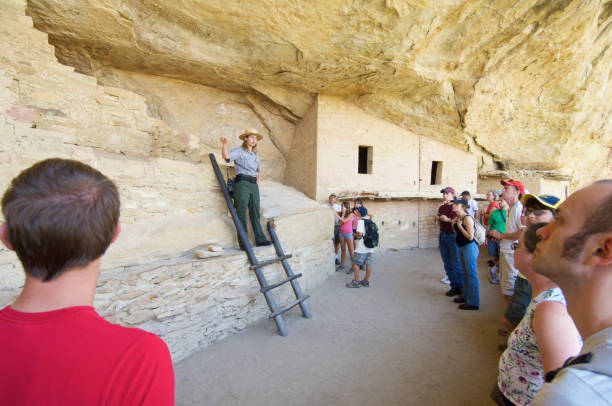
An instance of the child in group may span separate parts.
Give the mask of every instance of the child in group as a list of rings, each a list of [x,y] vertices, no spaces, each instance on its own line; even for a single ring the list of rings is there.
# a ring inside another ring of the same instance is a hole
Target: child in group
[[[354,249],[353,242],[352,226],[355,215],[351,211],[349,202],[343,202],[340,216],[336,215],[340,224],[340,232],[339,230],[340,239],[341,255],[340,264],[335,270],[343,270],[346,257],[346,251],[348,251],[352,262]]]
[[[354,200],[354,203],[353,210],[357,209],[360,207],[364,207],[362,199],[358,198]],[[358,221],[357,216],[353,216],[353,233],[355,233],[357,228]],[[356,249],[359,242],[355,239],[353,242],[354,246],[354,249]],[[373,217],[372,213],[367,211],[366,207],[366,212],[368,212],[368,215],[371,220]]]

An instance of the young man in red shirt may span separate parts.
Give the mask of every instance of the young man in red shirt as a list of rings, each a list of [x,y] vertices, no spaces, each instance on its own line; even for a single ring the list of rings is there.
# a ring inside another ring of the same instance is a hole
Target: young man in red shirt
[[[26,274],[23,290],[13,303],[0,311],[0,400],[6,405],[174,405],[174,376],[169,352],[165,343],[155,335],[136,328],[127,328],[110,323],[98,315],[92,306],[102,255],[119,234],[119,194],[113,182],[96,170],[80,162],[60,159],[49,159],[35,164],[14,178],[2,199],[2,210],[5,221],[0,227],[0,238],[6,247],[16,252]]]

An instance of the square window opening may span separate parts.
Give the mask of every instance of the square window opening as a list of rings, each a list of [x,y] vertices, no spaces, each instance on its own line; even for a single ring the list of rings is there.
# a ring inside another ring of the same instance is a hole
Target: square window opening
[[[372,174],[373,152],[373,146],[359,146],[358,153],[358,174]]]

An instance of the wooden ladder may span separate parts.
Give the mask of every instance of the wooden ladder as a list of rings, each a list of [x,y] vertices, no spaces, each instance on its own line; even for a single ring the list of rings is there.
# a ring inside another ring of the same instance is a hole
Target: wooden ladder
[[[302,273],[294,274],[287,260],[293,256],[290,254],[285,254],[276,233],[272,222],[267,222],[267,228],[274,246],[277,257],[272,259],[266,260],[259,262],[249,241],[247,232],[243,227],[239,219],[225,181],[213,153],[209,155],[216,176],[220,185],[228,208],[237,231],[240,244],[244,249],[251,264],[250,269],[255,271],[256,276],[260,286],[260,291],[264,296],[271,312],[268,318],[273,318],[276,324],[278,331],[281,336],[288,336],[282,316],[286,312],[299,305],[303,314],[303,316],[310,319],[312,316],[305,302],[311,295],[304,296],[297,279],[303,276]],[[286,307],[279,309],[275,301],[271,291],[283,285],[288,282],[291,284],[296,300],[291,303]],[[264,274],[262,269],[266,266],[274,264],[279,262],[282,264],[287,277],[281,281],[273,284],[269,284]]]

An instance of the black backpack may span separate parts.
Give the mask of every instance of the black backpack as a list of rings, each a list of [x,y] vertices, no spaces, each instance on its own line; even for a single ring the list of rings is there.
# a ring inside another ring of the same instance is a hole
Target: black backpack
[[[369,219],[363,219],[365,227],[364,244],[367,248],[374,248],[378,246],[379,240],[378,226],[371,220]]]

